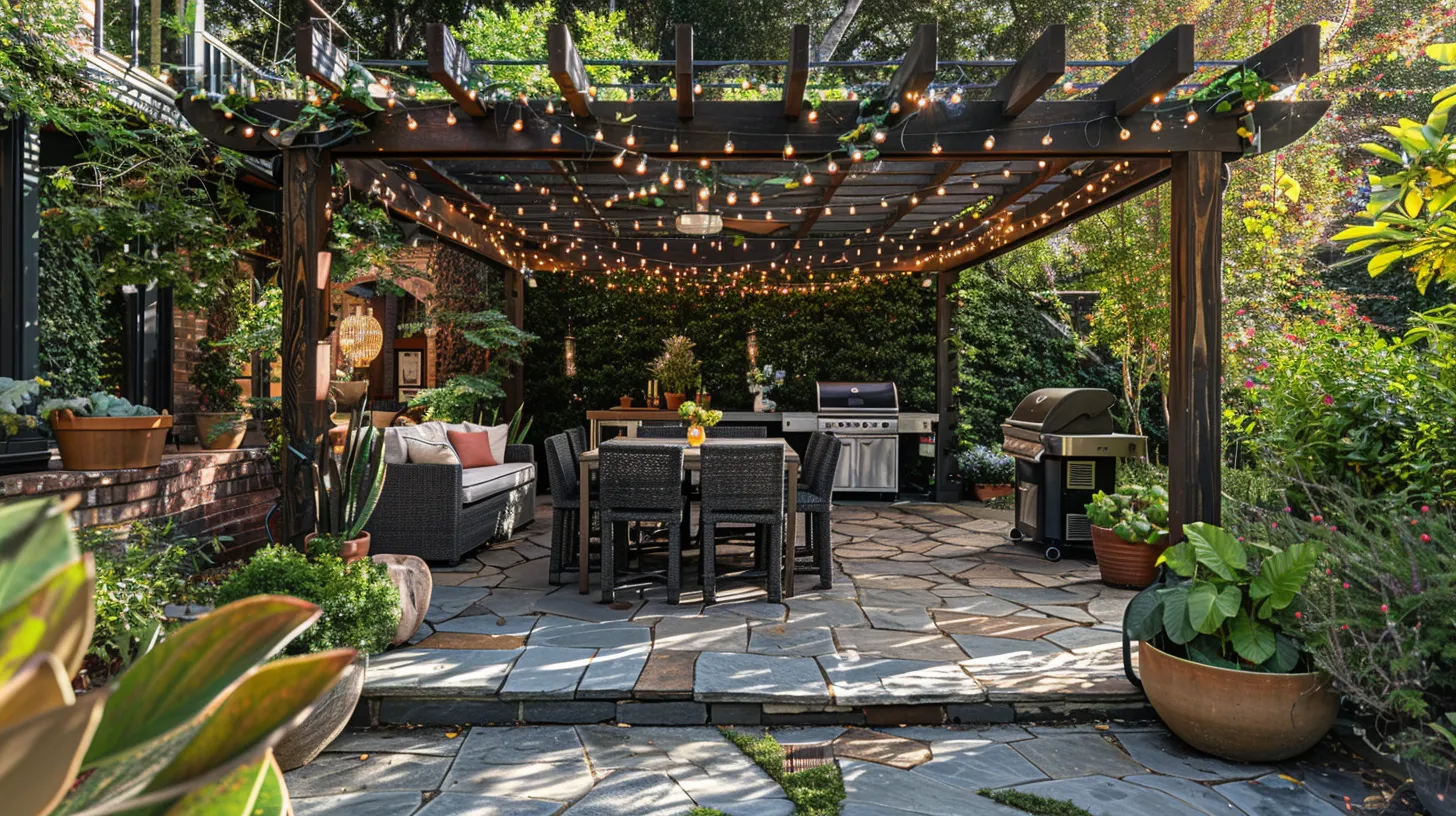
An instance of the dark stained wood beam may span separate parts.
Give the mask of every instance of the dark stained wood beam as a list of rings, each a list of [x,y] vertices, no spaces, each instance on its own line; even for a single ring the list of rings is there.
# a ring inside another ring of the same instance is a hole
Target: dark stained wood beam
[[[945,163],[932,178],[924,190],[911,193],[920,197],[921,202],[925,201],[925,196],[933,196],[935,188],[943,184],[957,172],[961,165],[962,161],[951,161]],[[918,205],[911,203],[912,199],[908,196],[898,204],[877,231],[887,235],[893,227]]]
[[[938,274],[936,280],[936,327],[935,382],[937,425],[935,440],[935,502],[956,502],[960,500],[958,484],[952,477],[957,468],[955,462],[956,436],[952,431],[959,426],[954,397],[955,389],[959,383],[958,357],[953,336],[954,304],[951,291],[959,276],[954,272],[947,270]]]
[[[882,161],[996,160],[1157,156],[1198,149],[1237,155],[1246,147],[1225,117],[1203,116],[1196,123],[1152,131],[1153,111],[1142,111],[1114,121],[1105,101],[1085,100],[1036,102],[1014,120],[1005,120],[1000,101],[970,100],[948,115],[911,119],[880,147]],[[858,102],[828,102],[820,106],[820,123],[784,119],[782,100],[750,102],[712,101],[698,103],[694,120],[679,121],[675,104],[667,101],[597,102],[593,107],[610,144],[621,144],[631,126],[637,127],[638,150],[654,156],[669,155],[668,144],[677,136],[681,155],[731,161],[779,160],[787,137],[803,155],[823,155],[843,148],[836,129],[822,127],[824,121],[854,122],[859,112]],[[544,160],[552,158],[575,159],[603,150],[588,131],[563,129],[561,144],[551,144],[549,128],[511,129],[518,110],[496,105],[484,119],[462,119],[449,127],[444,107],[409,102],[368,118],[369,130],[333,148],[336,155],[394,159],[415,158]],[[1264,153],[1283,147],[1310,130],[1330,106],[1327,101],[1269,102],[1258,105],[1253,113]],[[273,155],[277,149],[259,134],[248,139],[207,100],[188,97],[177,102],[189,121],[213,143],[253,155]],[[248,114],[262,121],[297,119],[303,102],[279,100],[249,105]],[[731,156],[723,152],[724,132],[732,132],[736,150]],[[988,135],[995,137],[995,150],[987,151],[983,143]],[[617,116],[636,116],[631,125],[617,123]],[[406,112],[418,122],[415,131],[407,127]],[[1119,140],[1120,124],[1129,130],[1129,140]],[[1048,132],[1055,138],[1052,144],[1041,143]],[[943,149],[939,155],[930,149],[937,141]],[[544,117],[544,102],[532,105]]]
[[[618,234],[618,229],[615,223],[607,220],[604,215],[590,196],[578,181],[574,172],[564,161],[552,160],[549,165],[563,178],[570,187],[574,195],[580,196],[581,202],[580,207],[588,212],[608,234],[614,236]]]
[[[829,206],[840,187],[850,174],[847,168],[841,168],[841,172],[831,175],[829,182],[824,185],[818,208],[807,210],[796,234],[797,239],[802,239],[808,236],[814,225],[821,216],[824,207]]]
[[[1194,51],[1194,27],[1190,24],[1182,24],[1175,27],[1085,98],[1112,101],[1116,116],[1126,117],[1141,110],[1147,105],[1162,98],[1195,70]]]
[[[487,219],[487,209],[483,205],[476,208],[474,220],[470,216],[470,210],[456,206],[446,198],[433,193],[418,183],[400,174],[380,160],[354,159],[339,162],[349,179],[350,186],[364,194],[379,196],[389,211],[424,228],[472,253],[504,265],[513,265],[513,260],[491,240],[492,234],[481,222]]]
[[[912,44],[893,75],[885,91],[884,101],[890,112],[886,120],[886,126],[890,126],[917,110],[916,102],[933,80],[938,66],[937,49],[938,28],[935,23],[918,25]],[[899,107],[895,113],[896,103]]]
[[[693,120],[695,111],[693,63],[693,27],[689,24],[677,24],[675,28],[675,78],[677,113],[680,120]]]
[[[796,24],[792,30],[784,90],[784,118],[789,119],[797,119],[801,112],[808,80],[810,57],[809,26],[805,24]]]
[[[353,64],[350,58],[321,32],[311,25],[302,25],[296,31],[296,64],[299,74],[318,83],[329,91],[336,94],[342,93],[350,69]],[[340,97],[340,103],[356,112],[363,113],[369,110],[365,105],[347,97]],[[360,79],[366,83],[374,83],[374,77],[363,67],[359,65]]]
[[[1264,79],[1275,85],[1284,86],[1296,83],[1320,71],[1320,26],[1311,24],[1296,28],[1266,48],[1244,61],[1244,66],[1255,71]]]
[[[589,91],[591,85],[590,79],[567,26],[563,24],[554,24],[549,27],[547,35],[548,57],[548,72],[561,90],[562,95],[575,117],[580,120],[591,120],[593,115]]]
[[[1217,153],[1202,151],[1172,157],[1171,294],[1171,342],[1169,348],[1169,382],[1166,394],[1169,416],[1169,542],[1178,543],[1184,525],[1197,521],[1221,523],[1221,423],[1222,285],[1222,195],[1226,178],[1223,157]]]
[[[1003,114],[1007,119],[1015,118],[1040,98],[1042,94],[1062,77],[1066,70],[1066,25],[1052,25],[1045,30],[1022,57],[1002,78],[988,98],[1003,102]]]
[[[427,51],[427,66],[430,77],[440,84],[469,116],[478,118],[486,116],[486,111],[473,90],[465,87],[473,70],[469,54],[451,35],[447,26],[441,23],[430,23],[426,29]]]

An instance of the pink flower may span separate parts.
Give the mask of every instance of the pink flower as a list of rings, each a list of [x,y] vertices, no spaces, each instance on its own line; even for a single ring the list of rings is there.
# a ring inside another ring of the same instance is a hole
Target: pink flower
[[[1312,522],[1318,523],[1322,521],[1322,515],[1314,515],[1310,518]]]
[[[1325,394],[1322,399],[1323,403],[1327,406],[1331,405],[1335,402],[1331,395]]]
[[[1302,612],[1298,611],[1294,612],[1294,617],[1297,619],[1302,619]]]
[[[1290,506],[1286,506],[1284,509],[1285,514],[1286,513],[1290,513],[1292,512],[1292,508]]]
[[[1255,382],[1251,379],[1246,379],[1243,386],[1247,389],[1251,389],[1255,388]]]
[[[1420,540],[1424,543],[1429,543],[1431,540],[1431,535],[1424,533],[1420,535]]]
[[[1427,505],[1423,505],[1420,509],[1422,513],[1429,513],[1431,508]]]
[[[1388,605],[1384,604],[1382,604],[1380,608],[1383,614],[1388,612]]]
[[[1351,585],[1347,582],[1343,582],[1342,584],[1342,588],[1345,589],[1349,589]]]
[[[1271,523],[1271,528],[1273,528],[1277,529],[1278,524],[1276,523],[1278,522],[1275,522]]]

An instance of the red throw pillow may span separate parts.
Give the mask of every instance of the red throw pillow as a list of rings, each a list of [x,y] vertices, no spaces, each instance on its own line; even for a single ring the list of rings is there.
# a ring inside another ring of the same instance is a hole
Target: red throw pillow
[[[451,430],[447,432],[448,442],[455,450],[463,469],[481,467],[498,465],[490,445],[488,431],[468,432]]]

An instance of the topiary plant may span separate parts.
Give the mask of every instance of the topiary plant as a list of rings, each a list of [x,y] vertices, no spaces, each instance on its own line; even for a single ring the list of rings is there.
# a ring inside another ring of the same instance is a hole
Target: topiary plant
[[[698,380],[700,368],[700,364],[695,358],[693,342],[685,336],[677,335],[663,340],[663,352],[649,365],[649,369],[660,382],[664,393],[677,393],[686,394]]]
[[[382,652],[391,644],[400,616],[400,598],[385,566],[366,559],[346,563],[336,556],[323,554],[310,557],[288,547],[274,546],[259,550],[218,589],[218,603],[226,603],[256,595],[288,595],[317,604],[324,611],[319,623],[288,645],[287,654],[305,654],[341,647],[353,648],[371,654]]]

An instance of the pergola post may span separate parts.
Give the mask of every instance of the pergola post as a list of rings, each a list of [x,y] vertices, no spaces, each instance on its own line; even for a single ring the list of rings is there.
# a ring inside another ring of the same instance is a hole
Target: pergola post
[[[525,282],[522,270],[508,266],[504,279],[504,296],[503,311],[513,326],[519,329],[524,327],[524,292]],[[505,384],[504,416],[508,418],[515,415],[516,410],[524,403],[524,368],[522,364],[514,364],[511,369],[510,375]]]
[[[23,380],[38,374],[39,292],[39,139],[24,116],[14,118],[5,128],[0,128],[0,375]]]
[[[954,458],[958,420],[954,405],[954,393],[958,372],[952,346],[952,327],[953,305],[950,292],[960,274],[958,269],[943,271],[937,274],[936,293],[936,355],[935,359],[937,427],[935,437],[935,476],[934,501],[953,502],[960,500],[959,492],[951,478],[956,469]]]
[[[1169,540],[1178,542],[1184,524],[1198,521],[1221,522],[1221,442],[1220,429],[1222,265],[1221,249],[1222,203],[1225,170],[1222,154],[1211,150],[1175,154],[1172,159],[1171,186],[1172,190],[1171,237],[1172,256],[1170,374],[1166,398],[1169,410]]]
[[[326,399],[331,376],[329,346],[326,340],[329,324],[329,253],[325,250],[329,216],[328,207],[332,190],[332,152],[307,148],[286,148],[281,151],[282,172],[281,255],[279,275],[283,298],[282,381],[282,416],[285,446],[281,495],[285,540],[297,544],[312,528],[314,507],[307,474],[317,440],[328,426]]]

